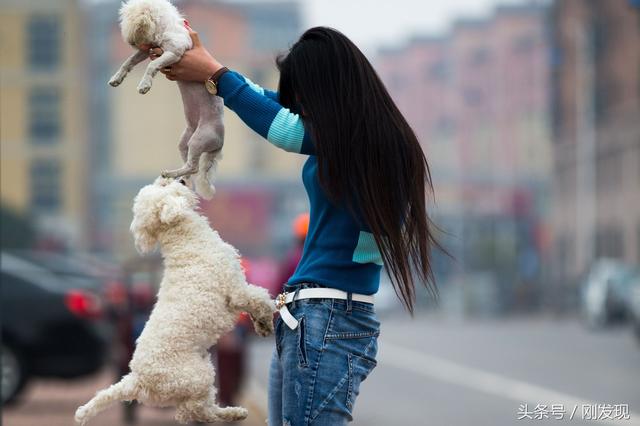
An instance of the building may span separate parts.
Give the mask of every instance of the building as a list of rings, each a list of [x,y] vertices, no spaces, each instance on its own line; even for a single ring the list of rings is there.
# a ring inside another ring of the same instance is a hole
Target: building
[[[267,62],[273,62],[273,53],[284,51],[300,37],[301,25],[301,18],[300,3],[296,1],[261,1],[241,0],[230,3],[242,11],[248,22],[248,36],[250,48],[259,56],[266,57]]]
[[[454,275],[489,271],[505,299],[504,304],[509,306],[515,288],[521,284],[530,293],[531,283],[539,280],[541,258],[545,255],[540,236],[545,223],[548,200],[551,148],[548,114],[548,62],[549,42],[546,36],[545,8],[534,4],[498,6],[489,17],[480,19],[462,19],[454,22],[448,33],[438,37],[418,37],[399,47],[381,51],[374,63],[394,99],[421,141],[431,167],[437,202],[433,206],[437,221],[452,237],[444,242],[456,259]]]
[[[113,162],[111,145],[112,131],[110,100],[111,87],[106,84],[113,72],[111,61],[111,47],[108,41],[115,21],[117,23],[119,2],[106,2],[85,3],[84,17],[86,30],[84,47],[89,77],[85,82],[85,90],[90,94],[87,107],[89,142],[88,164],[92,173],[87,175],[88,195],[87,206],[89,226],[89,247],[92,251],[109,254],[114,218],[112,209],[113,185],[111,177],[112,162]]]
[[[594,259],[604,257],[616,258],[634,264],[640,263],[640,128],[637,121],[640,116],[640,5],[637,1],[615,0],[600,2],[581,0],[564,0],[555,4],[550,12],[554,47],[552,75],[553,92],[554,174],[552,213],[554,235],[553,276],[560,289],[573,291],[579,277],[586,272]]]
[[[243,62],[240,71],[256,82],[265,87],[277,91],[278,78],[279,74],[275,64],[276,57],[285,52],[300,37],[302,28],[301,5],[298,1],[263,1],[241,0],[229,3],[241,11],[247,22],[246,33],[248,48],[251,53],[243,58]],[[252,174],[272,176],[282,179],[298,178],[303,159],[273,149],[257,137],[251,145],[250,155],[246,157],[246,168],[241,174],[245,176]]]
[[[87,245],[87,177],[89,172],[87,161],[87,128],[86,124],[87,94],[83,83],[86,78],[82,44],[84,28],[81,9],[77,0],[44,1],[32,0],[4,0],[0,9],[0,33],[3,40],[1,44],[0,80],[1,164],[1,202],[3,206],[35,219],[43,238],[52,238],[67,246],[82,247]]]

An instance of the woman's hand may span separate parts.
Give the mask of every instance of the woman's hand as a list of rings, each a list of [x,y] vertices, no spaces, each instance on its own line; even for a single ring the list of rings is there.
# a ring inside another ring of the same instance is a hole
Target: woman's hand
[[[214,73],[223,67],[201,44],[198,34],[194,31],[185,23],[193,43],[193,48],[185,52],[180,61],[168,67],[163,68],[161,71],[169,80],[192,81],[204,82],[210,78]],[[153,48],[149,50],[151,60],[158,58],[164,52],[159,48]]]

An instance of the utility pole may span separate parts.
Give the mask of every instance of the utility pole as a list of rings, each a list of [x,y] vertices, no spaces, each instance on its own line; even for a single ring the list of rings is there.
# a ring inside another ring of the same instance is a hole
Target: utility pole
[[[592,33],[584,22],[573,21],[576,51],[575,60],[575,85],[576,139],[575,143],[576,163],[576,218],[575,222],[576,230],[576,260],[579,273],[583,272],[595,258],[596,212],[597,189],[596,184],[596,138],[594,96],[595,92],[594,53],[594,46]]]

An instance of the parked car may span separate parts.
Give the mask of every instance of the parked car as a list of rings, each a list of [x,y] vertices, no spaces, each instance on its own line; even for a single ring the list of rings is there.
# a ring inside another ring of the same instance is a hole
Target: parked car
[[[57,252],[30,250],[13,250],[9,251],[5,250],[4,253],[23,259],[31,263],[36,264],[62,278],[66,280],[73,280],[78,279],[82,280],[84,286],[90,287],[97,292],[105,292],[113,285],[122,286],[122,272],[120,268],[113,264],[99,259],[93,256],[86,254],[74,252]]]
[[[630,308],[630,283],[639,274],[637,269],[613,259],[601,259],[594,263],[582,287],[582,310],[583,316],[588,326],[595,328],[604,326],[615,321],[628,319]]]
[[[93,373],[104,365],[109,331],[108,325],[103,319],[103,302],[97,294],[94,280],[86,280],[81,277],[72,278],[59,276],[42,266],[3,251],[0,255],[0,269],[1,279],[0,300],[2,344],[1,348],[2,382],[2,400],[4,404],[16,399],[27,382],[34,377],[48,377],[71,378]]]

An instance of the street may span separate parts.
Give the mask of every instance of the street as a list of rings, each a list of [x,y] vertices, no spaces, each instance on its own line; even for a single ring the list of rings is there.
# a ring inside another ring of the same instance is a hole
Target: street
[[[495,426],[519,424],[529,422],[537,423],[606,424],[640,425],[640,347],[626,326],[598,332],[590,332],[574,319],[555,319],[548,317],[521,318],[505,320],[484,319],[467,321],[442,318],[436,315],[418,314],[413,320],[403,313],[400,317],[382,318],[382,328],[379,342],[378,365],[361,387],[361,393],[356,404],[353,424],[358,426],[419,425],[480,425]],[[266,390],[268,361],[272,348],[271,342],[262,342],[252,348],[253,378]],[[628,404],[629,420],[589,420],[589,406],[604,406]],[[525,411],[532,412],[537,404],[546,404],[547,410],[538,410],[540,417],[525,418]],[[527,411],[520,407],[527,403]]]
[[[20,403],[3,409],[1,424],[5,426],[30,426],[46,424],[48,426],[69,426],[74,424],[73,417],[75,411],[78,406],[87,402],[97,391],[106,387],[113,382],[115,376],[111,371],[105,370],[98,374],[82,379],[66,381],[60,380],[36,380],[30,385],[21,399]],[[174,420],[175,409],[171,408],[162,409],[139,406],[137,410],[138,421],[135,426],[166,426],[179,424]],[[91,420],[89,424],[93,426],[113,426],[124,425],[122,406],[113,406]],[[249,417],[242,424],[246,426],[260,426],[264,424],[265,413],[253,403],[251,397],[244,397],[240,403],[249,410]]]
[[[640,425],[640,347],[627,327],[617,327],[597,332],[589,331],[574,319],[555,319],[548,317],[525,317],[507,320],[456,320],[432,314],[418,314],[412,319],[403,314],[393,317],[382,317],[382,330],[379,342],[378,365],[363,384],[355,408],[355,426],[420,425],[477,425],[498,426],[534,422],[569,422],[573,424],[608,424]],[[3,410],[3,424],[9,426],[29,426],[40,423],[46,417],[49,426],[69,425],[76,407],[113,379],[111,372],[105,371],[98,375],[75,381],[40,380],[30,385],[21,404]],[[250,419],[244,425],[263,424],[266,402],[267,370],[274,340],[256,338],[250,347],[251,379],[242,403],[250,410]],[[589,420],[583,411],[584,406],[627,404],[630,419],[614,421]],[[173,410],[143,408],[139,412],[139,425],[173,425]],[[121,424],[121,409],[114,407],[92,421],[95,426]],[[546,404],[548,412],[539,411],[540,417],[517,420],[524,415],[523,403],[531,413],[537,404]]]

